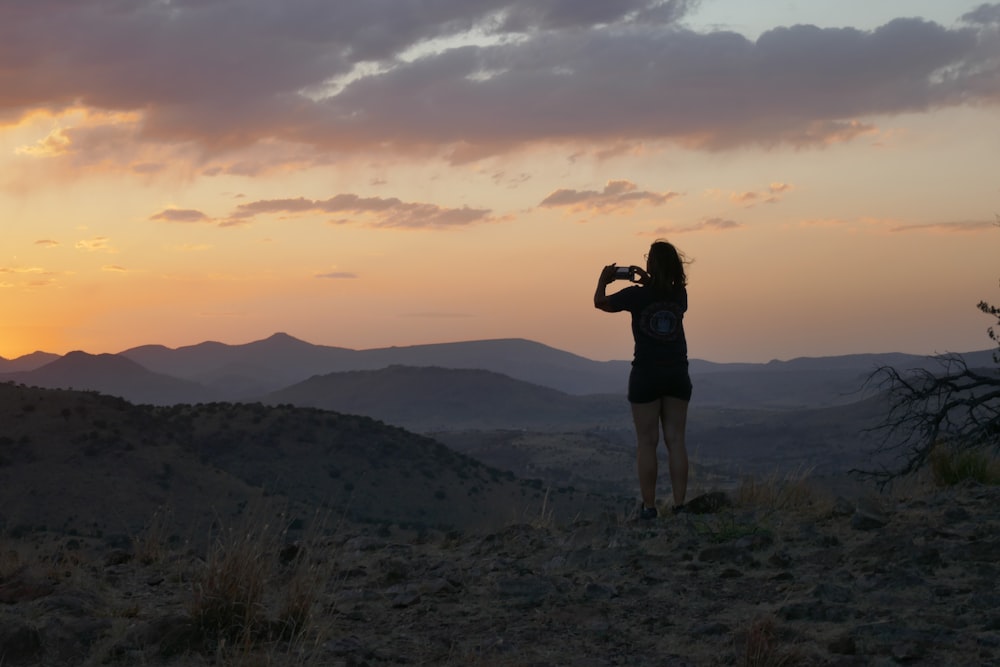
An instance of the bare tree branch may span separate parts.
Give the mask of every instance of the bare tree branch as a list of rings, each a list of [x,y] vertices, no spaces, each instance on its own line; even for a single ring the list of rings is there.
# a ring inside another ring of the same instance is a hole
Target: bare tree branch
[[[881,489],[894,480],[917,471],[927,463],[934,448],[940,444],[959,450],[984,447],[1000,451],[1000,322],[1000,307],[981,300],[976,308],[997,320],[987,330],[989,338],[998,345],[992,360],[999,366],[991,373],[971,370],[962,355],[945,355],[937,359],[941,365],[938,374],[923,368],[903,371],[890,366],[879,367],[866,379],[865,386],[876,390],[887,398],[888,406],[886,416],[880,424],[869,430],[883,433],[885,438],[874,453],[882,457],[894,457],[895,467],[884,466],[876,470],[851,470],[863,478],[876,479]],[[1000,228],[1000,214],[995,223]]]

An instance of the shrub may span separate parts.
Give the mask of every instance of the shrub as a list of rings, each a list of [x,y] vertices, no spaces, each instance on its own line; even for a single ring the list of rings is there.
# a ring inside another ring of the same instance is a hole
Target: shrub
[[[324,581],[328,578],[330,565],[322,560],[310,559],[309,554],[319,543],[323,522],[317,518],[304,542],[285,544],[286,532],[279,527],[264,520],[259,510],[249,512],[236,529],[219,530],[210,546],[204,570],[197,580],[189,610],[197,633],[202,640],[217,642],[217,648],[236,664],[245,665],[252,658],[260,658],[259,648],[276,641],[289,642],[288,649],[293,650],[293,641],[300,650],[315,629],[311,624],[313,609]],[[220,664],[231,664],[225,660]]]
[[[204,571],[196,585],[191,614],[197,628],[207,638],[243,643],[251,642],[262,629],[264,592],[271,568],[271,562],[268,555],[276,545],[274,532],[268,524],[260,526],[249,525],[241,529],[222,531],[210,547]]]
[[[930,466],[933,479],[938,486],[951,486],[967,480],[972,480],[980,483],[993,485],[1000,484],[1000,462],[990,452],[983,448],[969,449],[954,449],[942,444],[937,444],[932,451],[930,457]]]

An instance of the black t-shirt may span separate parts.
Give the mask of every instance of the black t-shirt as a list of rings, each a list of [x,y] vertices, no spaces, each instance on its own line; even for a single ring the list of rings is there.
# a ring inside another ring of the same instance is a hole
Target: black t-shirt
[[[635,343],[633,364],[673,365],[687,362],[687,346],[683,326],[683,316],[687,309],[687,293],[685,287],[678,287],[666,294],[654,291],[652,287],[634,285],[608,296],[612,312],[628,311],[631,315],[632,331]]]

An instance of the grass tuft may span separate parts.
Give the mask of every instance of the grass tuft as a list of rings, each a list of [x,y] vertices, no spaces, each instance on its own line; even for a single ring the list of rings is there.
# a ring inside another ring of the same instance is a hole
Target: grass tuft
[[[148,565],[162,561],[169,552],[169,540],[170,528],[173,522],[173,515],[171,509],[164,507],[160,507],[154,513],[150,520],[138,535],[133,536],[132,543],[134,556],[141,564]]]
[[[990,485],[1000,484],[1000,463],[995,454],[984,448],[964,448],[958,449],[942,444],[937,444],[930,454],[930,468],[935,484],[942,487],[955,485],[968,480]]]
[[[770,616],[762,616],[752,620],[748,626],[737,638],[738,665],[742,667],[787,667],[793,665],[800,664],[801,656],[795,651],[787,647],[783,647],[779,638],[776,624],[774,618]]]
[[[243,518],[238,527],[219,530],[212,540],[203,571],[197,580],[189,611],[198,635],[206,646],[214,645],[217,664],[228,665],[272,664],[268,656],[270,651],[292,651],[304,659],[317,633],[314,610],[331,566],[329,560],[315,556],[321,540],[322,522],[314,522],[302,542],[286,543],[287,531],[252,512]]]
[[[810,479],[811,470],[782,474],[775,473],[766,478],[744,477],[735,493],[735,501],[738,506],[753,507],[775,510],[804,510],[814,508],[825,500]]]
[[[223,530],[211,544],[204,571],[196,585],[190,615],[205,638],[241,643],[250,642],[261,633],[264,623],[264,594],[271,570],[271,557],[279,545],[275,532],[268,523],[256,525],[250,524],[237,529]]]

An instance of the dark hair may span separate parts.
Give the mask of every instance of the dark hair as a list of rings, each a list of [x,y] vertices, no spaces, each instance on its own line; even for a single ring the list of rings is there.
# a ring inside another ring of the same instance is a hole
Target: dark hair
[[[658,240],[651,245],[647,258],[647,269],[651,276],[651,286],[659,292],[669,292],[677,288],[686,286],[687,282],[684,266],[686,259],[672,244],[664,240]]]

